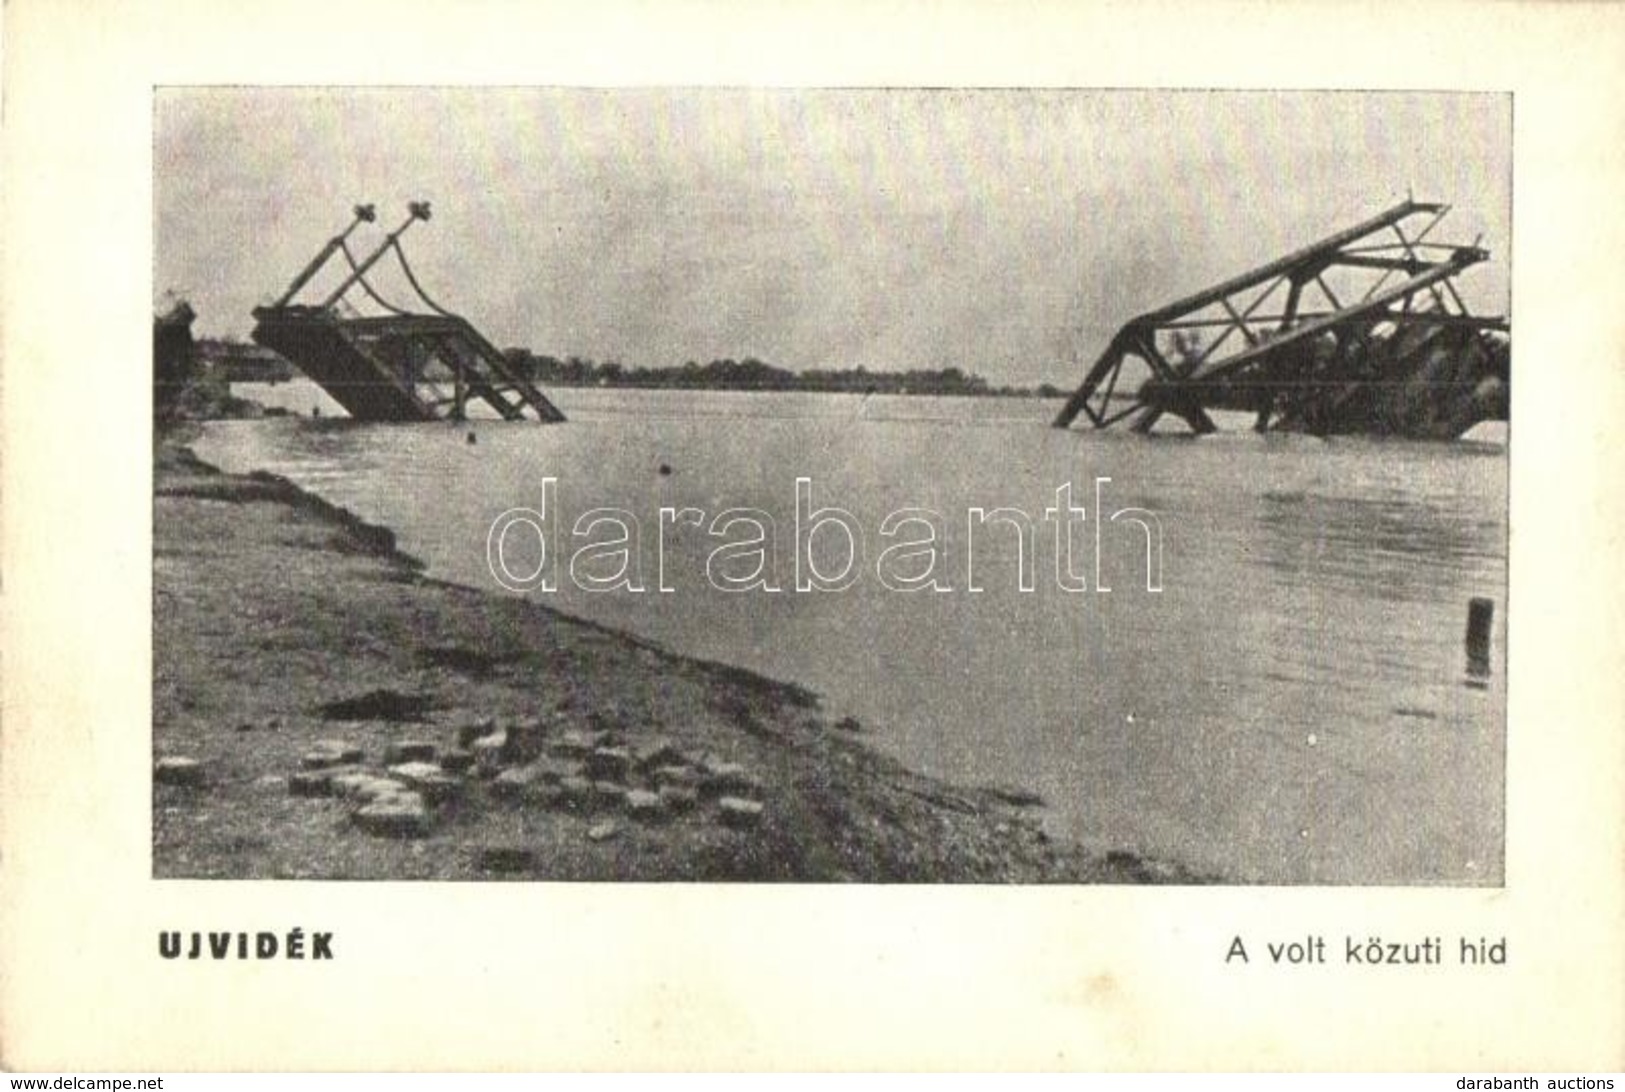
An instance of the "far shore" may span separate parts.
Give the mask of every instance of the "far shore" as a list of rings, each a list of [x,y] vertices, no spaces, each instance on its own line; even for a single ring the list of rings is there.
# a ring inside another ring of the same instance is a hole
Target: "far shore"
[[[228,475],[195,459],[183,425],[156,445],[154,520],[154,872],[157,877],[211,878],[1049,883],[1212,882],[1169,863],[1144,859],[1129,846],[1098,855],[1050,840],[1036,817],[1042,803],[1017,786],[958,786],[914,773],[867,744],[863,725],[826,716],[815,694],[732,667],[696,661],[530,602],[434,580],[395,547],[394,536],[269,474]]]

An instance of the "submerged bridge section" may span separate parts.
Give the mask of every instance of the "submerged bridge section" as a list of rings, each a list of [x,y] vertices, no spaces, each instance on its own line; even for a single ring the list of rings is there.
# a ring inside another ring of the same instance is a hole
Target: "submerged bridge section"
[[[431,218],[428,202],[412,202],[407,219],[368,256],[358,262],[347,241],[360,224],[376,220],[374,205],[357,206],[352,224],[326,244],[273,305],[254,309],[253,341],[279,353],[315,381],[356,418],[369,421],[463,420],[470,402],[483,402],[505,419],[562,422],[566,417],[468,321],[441,308],[421,289],[398,240],[413,223]],[[366,276],[387,254],[394,257],[426,314],[385,301]],[[346,260],[349,271],[340,284],[316,304],[293,302],[338,254]],[[383,315],[362,315],[349,298],[358,291]]]
[[[1164,414],[1178,415],[1197,435],[1214,431],[1210,408],[1255,412],[1255,428],[1330,434],[1359,433],[1445,438],[1457,436],[1482,420],[1507,418],[1510,349],[1505,318],[1471,315],[1453,283],[1459,274],[1489,258],[1482,248],[1426,241],[1450,206],[1407,200],[1370,219],[1232,279],[1141,315],[1121,327],[1053,423],[1067,429],[1081,413],[1098,429],[1132,417],[1135,430],[1147,433]],[[1118,390],[1126,368],[1147,377],[1133,393]]]

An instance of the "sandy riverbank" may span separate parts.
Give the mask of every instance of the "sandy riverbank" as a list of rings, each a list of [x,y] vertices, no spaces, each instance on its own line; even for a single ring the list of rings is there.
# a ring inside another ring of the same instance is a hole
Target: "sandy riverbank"
[[[531,603],[427,579],[385,529],[372,527],[271,475],[223,475],[171,438],[156,453],[154,523],[154,759],[185,757],[200,763],[202,784],[154,784],[154,872],[159,877],[415,879],[727,880],[958,882],[1192,882],[1183,871],[1120,852],[1100,859],[1049,841],[1019,790],[948,785],[910,772],[822,714],[815,694],[731,668],[694,661]],[[480,756],[485,772],[400,774],[424,807],[409,836],[370,834],[355,817],[385,772],[389,748],[419,742],[453,768]],[[362,752],[334,769],[319,753],[325,740]]]

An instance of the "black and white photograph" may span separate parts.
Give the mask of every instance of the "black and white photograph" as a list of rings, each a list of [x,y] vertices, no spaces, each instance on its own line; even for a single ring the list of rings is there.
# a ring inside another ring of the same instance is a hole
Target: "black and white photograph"
[[[153,94],[152,876],[165,879],[1498,886],[1505,881],[1508,475],[1511,446],[1512,95],[1492,92],[953,88],[157,86]]]
[[[1625,17],[1602,3],[1042,3],[737,4],[733,2],[10,0],[0,18],[0,866],[0,1067],[57,1088],[178,1089],[260,1072],[427,1084],[470,1072],[517,1085],[581,1073],[1069,1073],[1093,1080],[1374,1072],[1430,1089],[1598,1088],[1625,1063],[1625,684],[1620,591],[1625,219]]]

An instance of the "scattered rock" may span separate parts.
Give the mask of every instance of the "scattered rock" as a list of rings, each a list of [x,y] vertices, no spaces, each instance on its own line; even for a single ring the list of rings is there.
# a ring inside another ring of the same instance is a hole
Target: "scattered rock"
[[[646,771],[669,766],[682,766],[685,757],[669,737],[658,737],[637,748],[633,756],[637,768]]]
[[[595,808],[612,810],[620,807],[625,804],[628,793],[626,785],[605,781],[593,781],[592,786],[592,803]]]
[[[734,795],[759,791],[759,786],[742,764],[728,762],[708,763],[701,779],[700,785],[703,792],[713,795]]]
[[[595,780],[620,781],[625,779],[630,770],[632,756],[625,748],[598,748],[589,753],[585,760],[587,774]]]
[[[374,775],[365,772],[357,771],[330,778],[330,784],[333,795],[343,797],[353,797],[362,786],[367,784],[374,780]]]
[[[533,850],[520,846],[483,846],[478,849],[476,857],[476,866],[483,871],[501,873],[513,873],[529,871],[535,866],[535,854]]]
[[[371,773],[362,771],[338,776],[331,779],[332,794],[364,803],[369,803],[387,796],[406,791],[406,787],[400,782]]]
[[[581,777],[568,777],[561,780],[558,785],[559,792],[558,803],[571,810],[586,810],[593,801],[594,790],[591,782]]]
[[[700,774],[691,767],[683,765],[667,765],[656,768],[651,775],[656,784],[663,787],[669,785],[690,788],[697,788],[700,782]]]
[[[353,821],[363,830],[373,835],[396,837],[422,837],[429,833],[430,821],[421,796],[414,792],[404,791],[378,799],[353,813]]]
[[[199,787],[205,783],[205,771],[201,763],[191,758],[178,756],[162,758],[157,761],[154,773],[155,783],[187,787]]]
[[[331,767],[318,770],[310,770],[294,773],[288,777],[289,795],[301,797],[327,797],[335,795],[334,780],[339,777],[358,772],[354,767]]]
[[[668,810],[675,813],[691,810],[698,804],[698,791],[691,786],[675,784],[663,784],[658,791],[658,795]]]
[[[409,783],[416,779],[422,778],[443,777],[444,773],[438,765],[432,761],[424,761],[418,760],[405,762],[389,766],[388,771],[390,776],[401,779]]]
[[[387,745],[384,751],[384,762],[387,767],[403,763],[434,762],[437,750],[433,743],[420,740],[397,740]]]
[[[456,731],[456,736],[459,748],[469,748],[474,740],[499,734],[496,718],[488,717],[477,721],[467,722],[459,725]]]
[[[315,797],[332,795],[332,779],[320,773],[302,772],[288,776],[287,783],[289,795],[297,797]]]
[[[660,794],[640,789],[632,789],[625,794],[625,806],[632,818],[645,822],[658,822],[670,817],[665,801]]]
[[[619,825],[613,821],[605,821],[594,825],[587,831],[587,837],[594,842],[601,842],[615,837],[619,832]]]
[[[520,766],[506,769],[500,772],[491,783],[491,792],[498,797],[509,799],[517,798],[525,794],[527,789],[538,780],[538,770],[529,766]]]
[[[834,727],[838,730],[850,733],[861,733],[863,730],[863,724],[855,717],[849,715],[843,717],[835,723]]]
[[[482,737],[473,741],[470,748],[475,756],[475,767],[482,776],[493,776],[503,767],[503,751],[507,742],[506,732],[499,732],[493,735]]]
[[[724,796],[718,802],[718,818],[726,826],[736,829],[750,829],[759,825],[765,806],[757,801],[730,796]]]
[[[258,777],[254,783],[256,788],[267,790],[275,790],[279,791],[285,788],[287,783],[287,778],[281,775],[271,774]]]
[[[440,756],[440,765],[443,770],[452,773],[466,773],[475,765],[475,756],[472,751],[455,748],[443,752]]]
[[[461,790],[463,783],[459,777],[445,773],[436,763],[419,761],[388,767],[389,776],[402,782],[431,802],[442,802],[454,796]]]
[[[355,757],[350,757],[348,754],[333,750],[323,750],[319,749],[308,752],[301,757],[300,764],[303,769],[310,770],[319,770],[338,766],[353,765],[360,760],[360,752],[354,752]]]
[[[312,747],[312,752],[326,753],[338,756],[341,760],[341,764],[356,764],[364,761],[365,757],[364,749],[342,740],[330,740],[317,741]]]

